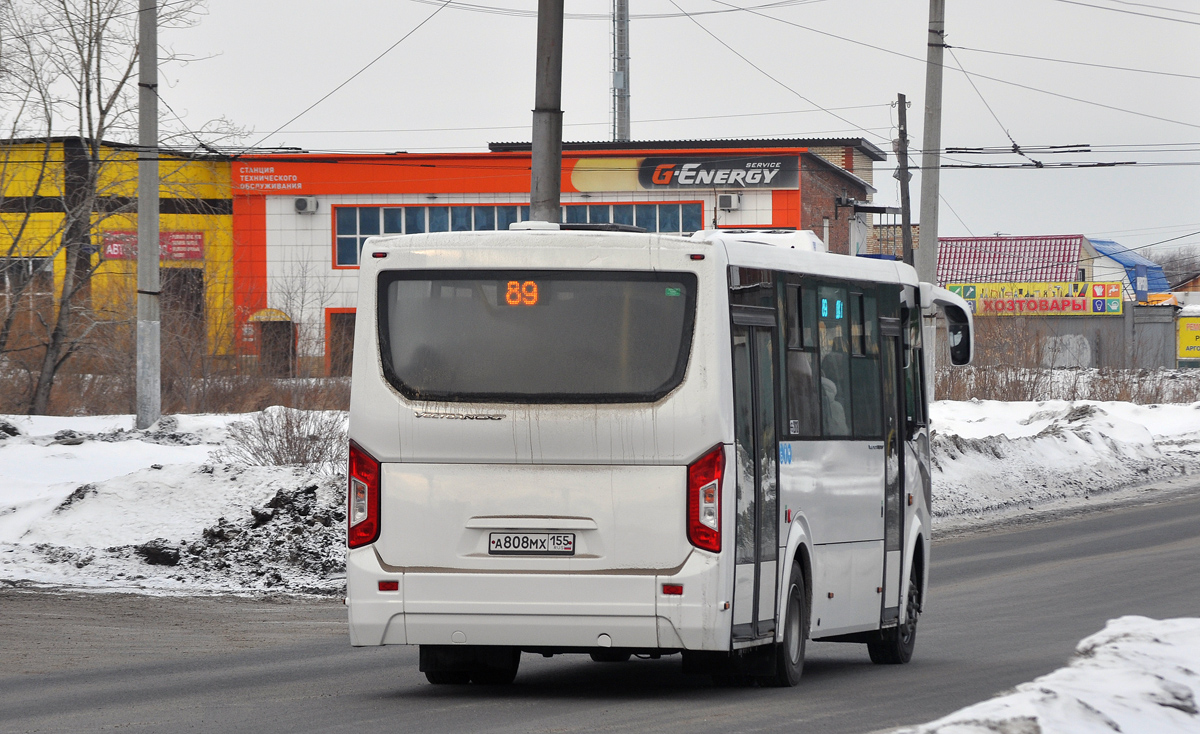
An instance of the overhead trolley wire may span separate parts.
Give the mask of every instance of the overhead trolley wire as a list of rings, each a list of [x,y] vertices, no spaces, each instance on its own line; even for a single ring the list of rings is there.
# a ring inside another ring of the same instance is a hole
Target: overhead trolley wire
[[[697,26],[721,45],[766,77],[804,101],[853,127],[883,140],[888,141],[886,137],[865,129],[844,117],[823,107],[797,91],[763,69],[724,41],[688,13],[674,0],[669,1]]]
[[[411,36],[418,30],[430,21],[450,4],[453,0],[445,0],[440,6],[398,40],[340,84],[270,133],[263,137],[251,147],[256,147],[272,136],[276,134],[317,106],[348,84],[376,63]]]

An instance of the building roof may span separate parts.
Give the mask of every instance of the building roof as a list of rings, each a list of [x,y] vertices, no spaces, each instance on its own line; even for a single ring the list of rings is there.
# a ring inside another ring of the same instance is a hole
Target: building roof
[[[1130,283],[1135,284],[1137,275],[1136,270],[1138,265],[1145,266],[1148,278],[1148,292],[1155,293],[1171,292],[1171,288],[1164,273],[1162,266],[1119,243],[1111,240],[1095,239],[1088,240],[1098,252],[1114,260],[1125,268]]]
[[[854,147],[874,161],[886,161],[886,153],[868,140],[861,138],[793,138],[783,139],[770,138],[762,139],[684,140],[562,142],[563,151],[675,150],[698,149],[755,149],[833,147]],[[528,142],[500,142],[488,144],[491,152],[521,152],[531,150],[532,145]]]
[[[1009,282],[1071,282],[1077,279],[1080,258],[1084,239],[1083,235],[1057,235],[1053,236],[1012,236],[953,238],[939,238],[937,276],[940,283]]]

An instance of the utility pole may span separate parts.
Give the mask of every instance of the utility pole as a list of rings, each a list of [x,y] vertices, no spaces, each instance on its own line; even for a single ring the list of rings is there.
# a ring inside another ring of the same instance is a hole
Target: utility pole
[[[940,163],[944,38],[944,22],[945,0],[930,0],[929,13],[926,86],[921,169],[922,173],[919,242],[916,257],[916,267],[920,280],[937,284],[938,221],[940,194]]]
[[[157,99],[157,0],[139,0],[139,115],[138,196],[136,409],[136,428],[145,430],[161,417],[161,346],[159,250],[159,189]]]
[[[561,106],[563,15],[564,0],[538,0],[537,52],[535,92],[535,107],[533,111],[531,164],[531,220],[558,223],[560,218],[562,151],[562,115]]]
[[[906,114],[907,102],[904,94],[898,94],[899,126],[899,137],[896,142],[895,149],[899,163],[896,175],[900,183],[902,227],[901,231],[902,239],[902,252],[903,262],[909,265],[914,265],[914,258],[911,225],[911,213],[909,183],[911,176],[908,166],[908,139]]]
[[[613,126],[612,134],[615,142],[628,142],[630,138],[629,43],[629,13],[628,0],[614,0],[613,13]]]

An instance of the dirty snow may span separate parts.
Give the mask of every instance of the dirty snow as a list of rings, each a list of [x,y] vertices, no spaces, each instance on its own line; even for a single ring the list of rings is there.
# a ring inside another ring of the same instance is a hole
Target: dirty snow
[[[132,416],[62,417],[0,416],[0,585],[60,585],[166,593],[275,591],[338,594],[344,585],[344,477],[322,475],[300,467],[251,467],[220,462],[230,424],[252,415],[184,415],[165,418],[151,430],[134,430]],[[1147,406],[1113,402],[1055,401],[1017,403],[944,401],[931,406],[934,508],[937,523],[992,518],[1015,510],[1094,501],[1098,494],[1200,470],[1200,404]]]
[[[931,405],[934,514],[940,521],[1019,508],[1034,509],[1053,503],[1063,504],[1082,503],[1113,490],[1200,471],[1200,404],[1139,405],[1120,402],[1069,401],[1015,402],[979,401],[957,402],[942,401]]]
[[[1137,616],[1128,616],[1109,621],[1103,630],[1080,641],[1067,666],[987,701],[980,702],[925,725],[897,730],[896,734],[1129,734],[1169,734],[1200,731],[1200,619],[1191,618],[1155,620]]]

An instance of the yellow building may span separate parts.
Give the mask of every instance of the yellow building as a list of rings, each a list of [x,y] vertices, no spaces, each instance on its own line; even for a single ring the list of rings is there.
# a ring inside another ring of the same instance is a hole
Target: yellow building
[[[0,308],[7,310],[18,292],[31,303],[58,303],[66,273],[67,243],[81,245],[80,274],[91,273],[91,280],[76,302],[87,303],[99,321],[129,320],[135,317],[137,225],[137,147],[70,137],[0,141]],[[232,349],[233,260],[232,207],[228,158],[163,151],[160,158],[160,249],[164,338],[185,329],[195,347],[203,346],[207,354],[230,354]],[[69,212],[86,212],[86,216],[67,217]]]

